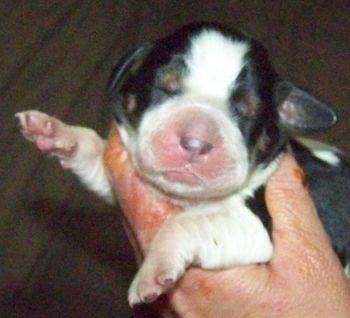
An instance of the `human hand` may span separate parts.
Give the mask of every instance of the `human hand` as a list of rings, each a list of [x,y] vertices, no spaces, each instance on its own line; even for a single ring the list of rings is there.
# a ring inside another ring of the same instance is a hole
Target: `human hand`
[[[287,317],[350,317],[350,286],[320,222],[315,208],[305,185],[304,175],[291,155],[287,153],[282,160],[280,167],[268,183],[266,191],[266,202],[273,219],[273,229],[274,255],[272,261],[265,265],[254,265],[213,272],[207,272],[197,269],[190,269],[170,296],[170,300],[174,307],[181,317]]]
[[[190,268],[168,296],[169,302],[174,311],[181,317],[191,318],[216,317],[338,317],[350,317],[350,286],[318,218],[317,213],[305,185],[304,175],[290,154],[284,156],[278,170],[269,181],[266,192],[266,202],[273,219],[273,229],[274,255],[270,264],[244,266],[217,271],[207,271],[197,268]],[[134,246],[138,251],[145,252],[152,237],[164,220],[174,214],[180,212],[177,208],[155,196],[139,178],[123,153],[122,147],[116,148],[118,140],[114,139],[106,153],[107,165],[112,175],[112,180],[120,198],[124,213],[131,230],[129,234]],[[123,157],[122,164],[115,162],[117,156]]]

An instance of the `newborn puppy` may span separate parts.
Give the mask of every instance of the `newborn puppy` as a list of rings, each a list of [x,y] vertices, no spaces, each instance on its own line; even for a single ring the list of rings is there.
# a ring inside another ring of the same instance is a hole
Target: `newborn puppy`
[[[320,143],[292,137],[327,129],[335,123],[336,116],[329,106],[276,74],[262,45],[248,37],[214,24],[197,24],[184,27],[167,37],[154,42],[145,43],[123,57],[114,69],[108,85],[108,94],[114,106],[115,124],[136,170],[145,183],[161,198],[166,199],[182,208],[183,212],[167,220],[153,238],[144,260],[129,289],[129,304],[152,302],[161,294],[172,288],[188,266],[199,266],[206,269],[218,269],[236,265],[268,262],[274,253],[271,238],[271,219],[264,202],[264,186],[278,165],[279,155],[289,147],[304,170],[321,219],[344,266],[349,274],[350,250],[350,201],[350,167],[339,151]],[[17,113],[24,136],[35,143],[40,150],[57,155],[63,167],[72,169],[86,186],[109,201],[113,201],[112,188],[102,159],[105,143],[94,131],[86,128],[66,125],[57,119],[36,111]]]

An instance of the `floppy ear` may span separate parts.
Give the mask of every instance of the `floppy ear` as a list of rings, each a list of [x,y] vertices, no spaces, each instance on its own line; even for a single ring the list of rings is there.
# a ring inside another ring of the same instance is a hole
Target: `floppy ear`
[[[139,47],[129,52],[122,57],[113,69],[109,79],[107,83],[107,87],[106,90],[107,96],[111,101],[115,101],[115,100],[118,95],[120,89],[125,81],[127,77],[137,70],[150,50],[152,46],[151,43],[145,43]]]
[[[279,81],[275,88],[275,95],[278,106],[278,112],[280,123],[281,125],[292,133],[299,134],[305,134],[322,131],[334,125],[337,119],[336,115],[332,108],[320,100],[301,89],[295,86],[291,83],[287,81]]]

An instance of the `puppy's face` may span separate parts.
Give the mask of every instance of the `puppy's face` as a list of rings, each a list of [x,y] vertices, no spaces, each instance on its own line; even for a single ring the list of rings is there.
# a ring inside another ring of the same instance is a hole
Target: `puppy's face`
[[[211,198],[224,196],[243,187],[254,169],[258,166],[265,166],[274,158],[286,141],[286,133],[280,126],[282,116],[285,126],[292,125],[296,119],[294,103],[287,98],[295,91],[290,84],[279,80],[273,71],[264,48],[257,43],[237,33],[232,33],[210,25],[184,27],[167,38],[153,43],[144,45],[126,56],[117,67],[110,80],[109,93],[116,106],[115,115],[125,144],[137,169],[143,177],[166,193],[185,198]]]

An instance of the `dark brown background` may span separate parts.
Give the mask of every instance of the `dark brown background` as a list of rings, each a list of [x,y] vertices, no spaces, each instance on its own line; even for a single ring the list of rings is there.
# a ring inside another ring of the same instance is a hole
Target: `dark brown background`
[[[55,115],[69,123],[90,126],[105,136],[110,118],[110,108],[104,96],[105,82],[113,65],[123,52],[146,40],[157,38],[186,23],[201,20],[217,21],[244,30],[265,44],[279,72],[285,77],[308,89],[333,104],[339,115],[339,123],[335,128],[320,137],[334,143],[348,153],[350,149],[349,132],[350,99],[349,92],[350,73],[349,60],[350,1],[318,1],[314,0],[276,1],[245,0],[237,1],[84,1],[35,1],[1,0],[0,5],[0,114],[1,121],[0,150],[1,187],[0,196],[0,317],[131,317],[126,301],[127,288],[135,269],[133,255],[122,231],[116,209],[107,206],[83,189],[70,174],[61,170],[58,164],[40,154],[18,134],[13,116],[15,112],[35,108]]]

